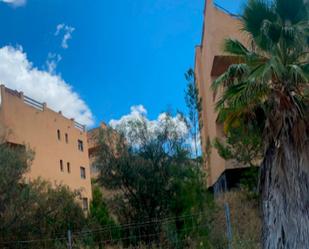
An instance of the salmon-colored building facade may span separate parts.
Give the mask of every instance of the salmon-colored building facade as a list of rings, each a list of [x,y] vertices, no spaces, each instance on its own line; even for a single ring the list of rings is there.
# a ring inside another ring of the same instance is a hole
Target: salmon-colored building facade
[[[55,184],[67,185],[72,190],[81,190],[82,197],[81,202],[84,209],[88,208],[92,195],[91,187],[90,166],[88,155],[87,133],[85,127],[79,124],[72,119],[65,118],[61,112],[56,112],[48,108],[45,103],[40,103],[28,97],[21,92],[14,91],[1,85],[0,123],[5,133],[5,141],[14,145],[23,145],[27,146],[34,151],[35,155],[34,159],[31,165],[29,173],[25,177],[29,179],[41,178]]]
[[[218,183],[219,179],[223,176],[225,171],[242,167],[234,162],[226,161],[220,157],[216,149],[210,146],[216,137],[224,137],[222,125],[217,122],[217,115],[215,108],[216,99],[214,99],[214,95],[211,89],[211,85],[214,79],[215,79],[224,72],[233,61],[233,58],[223,53],[224,40],[227,38],[237,39],[244,42],[246,41],[246,37],[241,31],[241,23],[236,17],[218,8],[213,2],[213,0],[206,0],[204,15],[204,20],[202,40],[200,45],[195,48],[195,72],[196,80],[202,102],[202,112],[200,116],[203,124],[201,131],[202,148],[206,159],[207,184],[210,188]]]
[[[107,125],[106,124],[102,122],[99,127],[94,128],[88,131],[87,136],[88,147],[90,164],[91,166],[90,168],[91,176],[94,180],[95,179],[97,178],[99,173],[97,168],[96,168],[94,164],[96,159],[96,154],[99,148],[100,136],[101,130],[107,129]]]

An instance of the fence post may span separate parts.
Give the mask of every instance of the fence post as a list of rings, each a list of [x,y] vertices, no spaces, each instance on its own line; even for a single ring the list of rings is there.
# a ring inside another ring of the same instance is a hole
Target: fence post
[[[67,234],[68,240],[68,249],[72,249],[72,235],[71,230],[68,230]]]
[[[230,214],[230,210],[229,206],[227,202],[226,201],[224,205],[225,209],[226,220],[227,228],[227,233],[228,245],[228,249],[232,249],[232,230]]]

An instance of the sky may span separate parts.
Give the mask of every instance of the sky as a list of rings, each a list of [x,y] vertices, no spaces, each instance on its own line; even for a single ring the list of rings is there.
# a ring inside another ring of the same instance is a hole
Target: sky
[[[102,121],[107,123],[123,118],[139,109],[151,120],[157,119],[162,111],[171,110],[185,111],[184,92],[186,84],[184,74],[189,68],[194,66],[194,47],[200,43],[202,33],[204,0],[94,0],[88,1],[76,0],[0,0],[0,82],[27,95],[47,104],[56,111],[62,110],[65,116],[74,118],[79,122],[85,124],[90,128],[97,125]],[[234,13],[240,12],[242,0],[217,0],[216,3]]]

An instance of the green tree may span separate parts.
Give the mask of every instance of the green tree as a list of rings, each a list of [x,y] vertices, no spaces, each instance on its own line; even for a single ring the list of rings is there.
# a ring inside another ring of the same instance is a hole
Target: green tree
[[[262,143],[261,134],[254,130],[246,131],[243,130],[243,127],[239,127],[235,128],[230,129],[226,135],[225,140],[217,138],[215,139],[214,144],[215,147],[218,151],[220,156],[226,160],[234,160],[238,163],[243,166],[250,167],[254,167],[259,166],[260,161],[262,157],[263,150],[262,147]]]
[[[17,147],[13,149],[7,145],[1,142],[0,147],[0,211],[0,240],[4,241],[3,240],[3,236],[7,235],[7,231],[13,226],[19,215],[14,209],[12,211],[11,207],[13,200],[23,195],[21,180],[23,175],[29,170],[29,164],[28,159],[30,159],[30,154],[27,153],[25,147]],[[25,194],[29,191],[25,191]]]
[[[98,186],[93,186],[93,192],[92,190],[93,195],[92,198],[93,198],[90,205],[90,211],[89,218],[100,225],[101,226],[115,225],[115,221],[111,218],[107,205],[103,196],[102,191]]]
[[[128,122],[125,126],[126,138],[124,135],[114,136],[112,129],[102,130],[95,164],[100,172],[98,182],[105,188],[114,192],[114,196],[109,201],[118,219],[121,224],[134,223],[141,223],[151,220],[158,220],[168,217],[180,217],[186,214],[204,212],[209,200],[207,191],[205,187],[203,173],[191,158],[189,149],[185,142],[186,138],[177,131],[177,125],[170,115],[166,114],[157,127],[149,126],[146,120],[142,118]],[[153,226],[146,226],[136,232],[133,227],[129,232],[134,234],[139,233],[139,238],[143,238],[145,243],[159,240],[164,230],[160,223]],[[182,233],[184,224],[180,222],[176,222],[173,227],[175,229],[172,238],[179,239],[183,237]],[[110,141],[113,141],[113,146],[110,146]],[[166,230],[171,232],[171,228]],[[199,218],[195,217],[197,222]]]
[[[194,155],[197,159],[200,155],[200,130],[202,127],[202,120],[198,117],[201,113],[202,109],[202,100],[199,95],[199,91],[196,84],[196,80],[194,71],[190,68],[185,75],[185,77],[187,81],[187,88],[185,92],[185,100],[189,113],[188,112],[190,135],[194,143]]]
[[[93,184],[92,187],[93,188],[92,195],[92,200],[90,204],[90,210],[88,224],[89,222],[88,229],[95,231],[99,231],[105,229],[110,232],[97,233],[93,233],[91,236],[95,243],[99,245],[99,248],[103,248],[104,244],[103,242],[108,243],[105,241],[119,241],[120,237],[120,229],[118,225],[115,221],[111,216],[105,199],[104,198],[101,188]]]
[[[234,127],[230,127],[226,133],[224,139],[220,138],[216,138],[213,143],[213,145],[217,150],[220,156],[226,160],[233,160],[234,164],[244,166],[249,168],[242,174],[240,181],[241,187],[253,192],[257,193],[258,185],[258,168],[257,168],[260,164],[263,157],[263,150],[262,135],[260,129],[254,125],[243,124],[240,126]]]
[[[39,179],[31,181],[25,179],[24,176],[27,172],[34,154],[22,146],[18,147],[14,147],[4,144],[0,144],[0,247],[11,248],[20,248],[22,244],[12,243],[14,241],[37,240],[41,240],[66,236],[68,228],[77,231],[82,230],[85,225],[85,218],[84,213],[77,201],[79,197],[79,192],[73,192],[64,186],[53,186],[49,183]],[[40,242],[23,244],[21,248],[42,248],[43,245],[51,248],[55,248],[55,243],[64,244],[64,240],[50,240],[45,242]]]
[[[261,188],[263,219],[263,249],[304,249],[309,247],[309,214],[308,210],[309,192],[309,184],[308,133],[308,85],[309,79],[308,46],[309,17],[308,2],[301,0],[274,0],[270,1],[258,0],[249,0],[245,7],[241,18],[244,31],[250,39],[250,46],[246,46],[237,40],[227,39],[225,43],[225,52],[229,53],[234,56],[236,64],[230,66],[226,72],[213,82],[214,92],[223,91],[217,103],[218,112],[225,114],[227,126],[231,127],[238,122],[245,124],[250,120],[261,119],[263,134],[263,143],[265,147],[264,159],[261,168],[260,184]]]

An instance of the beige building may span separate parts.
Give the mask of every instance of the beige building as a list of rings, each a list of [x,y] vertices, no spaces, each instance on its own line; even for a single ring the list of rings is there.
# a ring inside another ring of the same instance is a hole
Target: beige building
[[[99,127],[94,128],[88,131],[88,135],[87,133],[88,139],[89,157],[91,168],[91,176],[94,181],[95,185],[97,180],[100,172],[99,171],[95,164],[97,153],[100,148],[100,142],[102,138],[102,131],[107,131],[112,132],[106,137],[104,137],[104,142],[105,142],[109,145],[111,149],[116,151],[117,142],[118,142],[120,137],[119,133],[115,130],[110,129],[104,122],[102,122]],[[119,191],[115,191],[109,190],[98,184],[105,198],[110,198],[115,196],[118,192]]]
[[[225,177],[225,172],[233,170],[237,173],[239,166],[234,162],[226,161],[220,157],[216,149],[210,146],[209,146],[216,137],[224,137],[222,125],[217,122],[217,114],[215,110],[215,105],[216,101],[211,89],[211,85],[214,79],[220,75],[227,69],[229,65],[233,63],[233,58],[223,53],[223,46],[225,38],[233,38],[244,42],[247,40],[243,33],[241,33],[241,24],[238,18],[221,9],[213,3],[213,0],[206,0],[204,15],[204,21],[201,45],[197,46],[195,52],[195,71],[197,84],[202,100],[202,111],[201,118],[203,122],[201,133],[202,146],[204,154],[207,155],[206,170],[208,179],[207,180],[208,187],[214,187],[218,184],[220,184],[220,179]]]
[[[89,160],[88,156],[87,133],[84,127],[73,120],[65,117],[60,112],[56,112],[48,108],[45,103],[40,103],[28,97],[21,92],[11,90],[1,85],[0,123],[6,131],[6,141],[12,144],[29,146],[35,153],[35,157],[29,172],[26,176],[30,179],[34,179],[39,177],[54,184],[61,184],[69,186],[73,190],[81,190],[82,196],[81,202],[84,209],[88,208],[90,200],[92,196]]]
[[[106,124],[102,122],[99,127],[94,128],[88,131],[87,135],[88,151],[90,163],[90,167],[91,177],[94,179],[96,179],[99,173],[94,164],[94,163],[96,159],[96,153],[99,147],[100,134],[101,130],[107,129],[107,128]]]

